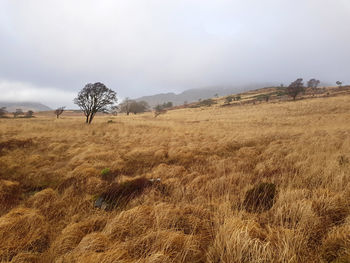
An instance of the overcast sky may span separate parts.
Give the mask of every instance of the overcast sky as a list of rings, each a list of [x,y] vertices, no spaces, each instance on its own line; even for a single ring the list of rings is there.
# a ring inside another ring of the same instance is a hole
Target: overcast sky
[[[71,107],[74,96],[87,83],[100,81],[116,91],[119,97],[134,97],[172,91],[179,92],[185,89],[221,85],[237,85],[261,82],[282,82],[286,84],[299,77],[306,79],[313,77],[333,84],[337,79],[350,84],[350,0],[154,0],[0,0],[0,100],[22,100],[39,101],[52,107],[63,105]]]

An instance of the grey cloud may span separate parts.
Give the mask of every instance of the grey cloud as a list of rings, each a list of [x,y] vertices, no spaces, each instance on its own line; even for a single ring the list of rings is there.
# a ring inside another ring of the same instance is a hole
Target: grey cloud
[[[102,0],[49,1],[39,0],[3,0],[0,4],[0,80],[7,83],[25,83],[28,89],[44,90],[47,86],[53,92],[60,92],[67,95],[57,97],[56,104],[62,104],[68,97],[70,103],[74,94],[88,82],[101,81],[118,92],[121,97],[129,96],[133,97],[161,92],[176,91],[205,86],[242,84],[256,82],[288,82],[298,77],[310,78],[315,77],[328,82],[334,82],[339,79],[349,83],[350,39],[350,3],[346,0],[244,0],[219,0],[215,1],[203,0],[151,0],[147,1],[137,0],[122,1]],[[3,88],[0,95],[6,98],[10,93]],[[17,97],[24,96],[21,92]]]

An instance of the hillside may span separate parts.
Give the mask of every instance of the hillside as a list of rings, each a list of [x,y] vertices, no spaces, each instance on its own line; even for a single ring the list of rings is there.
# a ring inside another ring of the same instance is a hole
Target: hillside
[[[84,125],[84,116],[66,116],[59,120],[52,116],[41,116],[31,119],[0,119],[0,259],[4,262],[39,262],[130,263],[219,262],[223,263],[242,262],[262,263],[279,262],[350,262],[350,96],[348,89],[329,88],[317,96],[307,95],[294,101],[274,97],[272,101],[252,102],[263,93],[276,92],[272,90],[252,91],[242,94],[242,101],[251,101],[247,104],[232,102],[232,106],[224,106],[224,98],[219,98],[213,107],[187,108],[172,110],[155,118],[151,112],[139,115],[97,116],[92,125]]]
[[[17,110],[15,109],[21,109],[24,111],[33,110],[31,111],[37,112],[44,111],[48,111],[52,110],[52,109],[45,105],[37,102],[12,102],[0,101],[0,107],[6,107],[8,112],[13,112]]]
[[[268,86],[276,85],[276,83],[258,83],[260,84],[255,84],[240,86],[217,87],[213,87],[193,89],[186,90],[178,94],[172,93],[157,94],[153,95],[140,97],[135,99],[137,101],[146,101],[151,107],[168,102],[173,102],[173,105],[182,105],[185,101],[189,103],[198,101],[200,99],[205,99],[214,97],[215,94],[218,94],[218,96],[224,96],[249,90],[261,88]]]

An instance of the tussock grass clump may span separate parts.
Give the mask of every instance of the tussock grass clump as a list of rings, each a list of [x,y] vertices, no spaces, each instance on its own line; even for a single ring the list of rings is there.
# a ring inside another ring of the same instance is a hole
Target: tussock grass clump
[[[350,226],[349,222],[343,226],[337,229],[333,229],[325,238],[322,243],[321,251],[321,255],[322,259],[326,262],[350,262]]]
[[[59,256],[63,255],[77,247],[80,242],[83,238],[85,236],[90,233],[102,231],[101,230],[105,227],[107,220],[101,217],[96,217],[77,223],[73,223],[69,225],[63,230],[61,234],[53,243],[50,249],[51,249],[50,253],[56,256],[59,255]]]
[[[16,139],[11,139],[7,141],[0,142],[0,155],[3,151],[8,150],[10,150],[24,148],[31,146],[33,144],[33,140],[31,139],[22,139],[24,140]]]
[[[20,186],[18,182],[16,182],[5,180],[0,180],[0,215],[1,215],[17,204],[20,200],[21,190]]]
[[[103,199],[103,201],[108,203],[108,208],[106,209],[111,209],[118,206],[123,206],[127,204],[130,200],[137,196],[141,195],[146,188],[152,187],[152,182],[146,178],[140,177],[135,179],[122,182],[123,183],[114,183],[109,186],[106,191],[102,193],[99,197]]]
[[[0,260],[10,260],[20,252],[43,253],[49,247],[50,241],[50,233],[49,226],[44,217],[39,214],[37,210],[26,208],[18,208],[14,209],[4,216],[0,217]]]
[[[252,212],[260,212],[268,210],[273,206],[274,200],[277,193],[276,189],[276,185],[271,183],[261,183],[246,192],[245,198],[243,202],[243,206],[247,211]]]

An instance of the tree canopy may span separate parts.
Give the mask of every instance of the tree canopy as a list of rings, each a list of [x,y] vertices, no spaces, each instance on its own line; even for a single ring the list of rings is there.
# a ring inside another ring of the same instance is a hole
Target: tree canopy
[[[85,85],[85,87],[79,92],[77,97],[74,99],[74,103],[78,105],[84,113],[86,117],[86,123],[90,124],[94,117],[97,112],[107,112],[111,106],[117,102],[116,92],[106,87],[103,83],[98,82],[93,84],[90,83]]]

